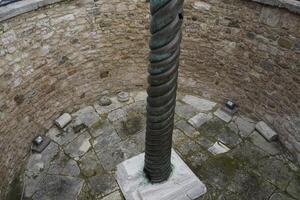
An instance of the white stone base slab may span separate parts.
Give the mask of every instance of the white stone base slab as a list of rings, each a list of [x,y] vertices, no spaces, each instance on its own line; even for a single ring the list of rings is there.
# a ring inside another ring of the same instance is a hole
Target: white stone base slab
[[[171,175],[168,180],[162,183],[156,184],[151,184],[145,176],[143,171],[144,163],[144,153],[127,160],[118,165],[116,175],[117,181],[126,199],[127,200],[193,200],[206,193],[207,190],[206,187],[190,169],[178,155],[173,149],[172,154],[171,161],[173,166],[173,170]]]

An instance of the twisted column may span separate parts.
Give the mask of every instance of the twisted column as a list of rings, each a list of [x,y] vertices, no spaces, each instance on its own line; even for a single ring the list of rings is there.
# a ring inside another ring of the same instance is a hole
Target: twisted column
[[[150,64],[148,70],[149,74],[148,81],[147,116],[146,140],[145,155],[145,162],[144,171],[152,183],[158,183],[167,180],[172,170],[171,163],[172,134],[173,130],[176,99],[177,82],[179,62],[181,36],[181,27],[183,19],[182,13],[184,0],[150,0],[150,10],[152,15],[150,33],[151,31],[150,47],[151,51],[149,56]]]

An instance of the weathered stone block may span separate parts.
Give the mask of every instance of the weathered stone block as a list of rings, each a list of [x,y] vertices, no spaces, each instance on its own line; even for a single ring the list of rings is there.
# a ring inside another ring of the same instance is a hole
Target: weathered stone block
[[[278,138],[278,134],[265,123],[266,122],[261,121],[257,123],[255,127],[258,132],[265,138],[269,141],[274,141]]]
[[[55,124],[60,128],[62,129],[63,128],[72,121],[72,118],[70,114],[68,113],[64,113],[64,114],[60,116],[60,117],[55,120]]]
[[[229,151],[230,149],[225,145],[220,142],[216,142],[215,144],[208,149],[208,151],[215,155],[225,153]]]
[[[272,143],[268,142],[265,138],[261,136],[258,132],[254,131],[254,133],[250,135],[250,137],[252,140],[253,144],[257,146],[268,153],[272,155],[275,155],[280,153],[280,150],[279,145],[273,142]]]
[[[196,109],[203,112],[212,110],[216,105],[216,103],[208,100],[193,96],[189,95],[187,95],[183,97],[182,101],[192,106]]]
[[[211,5],[205,2],[197,1],[195,3],[194,1],[193,8],[195,8],[196,10],[205,11],[209,11],[211,7]]]
[[[203,113],[200,113],[188,120],[189,123],[196,128],[199,128],[205,123],[211,119],[212,119],[212,115],[211,113],[207,114]]]
[[[100,117],[92,106],[88,106],[88,107],[83,108],[72,114],[73,117],[76,118],[77,118],[88,127],[92,127],[94,124],[99,123],[99,122],[101,119]]]
[[[65,176],[47,175],[43,181],[39,184],[37,189],[35,193],[32,198],[34,200],[45,200],[49,199],[64,200],[70,200],[77,199],[77,197],[80,192],[84,182],[82,179]]]
[[[244,116],[239,116],[241,117],[235,117],[235,123],[237,126],[239,130],[239,132],[242,137],[246,137],[248,136],[254,131],[255,127],[255,122],[249,118]]]
[[[230,115],[226,112],[219,108],[215,113],[214,111],[214,115],[216,116],[227,123],[229,123],[231,121],[232,117],[231,115]]]

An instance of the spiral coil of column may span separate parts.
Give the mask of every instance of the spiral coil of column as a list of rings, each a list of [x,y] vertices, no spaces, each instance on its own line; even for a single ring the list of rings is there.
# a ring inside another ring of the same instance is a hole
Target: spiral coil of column
[[[149,86],[147,91],[148,95],[147,102],[147,119],[146,138],[145,161],[144,171],[152,183],[158,183],[167,180],[172,170],[171,161],[172,135],[174,123],[174,116],[176,101],[177,80],[178,74],[179,61],[181,37],[181,27],[183,19],[182,11],[184,0],[150,0],[150,9],[152,18],[150,30],[151,34],[150,44],[149,45],[151,50],[149,56],[150,64],[148,70],[149,74],[148,79]]]

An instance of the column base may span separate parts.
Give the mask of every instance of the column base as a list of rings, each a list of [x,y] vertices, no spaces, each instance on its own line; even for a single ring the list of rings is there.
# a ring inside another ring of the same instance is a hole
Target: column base
[[[173,149],[171,159],[173,169],[171,174],[168,180],[164,182],[156,184],[152,184],[146,177],[143,171],[144,163],[144,153],[140,154],[121,163],[117,167],[116,178],[119,185],[123,194],[127,200],[192,200],[197,198],[206,193],[207,190],[205,186],[198,178],[189,168]]]

